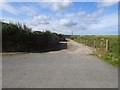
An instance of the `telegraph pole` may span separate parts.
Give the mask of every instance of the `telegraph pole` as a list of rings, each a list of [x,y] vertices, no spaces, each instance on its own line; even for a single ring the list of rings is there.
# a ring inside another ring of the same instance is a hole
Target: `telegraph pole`
[[[73,37],[73,30],[71,30],[72,35]]]

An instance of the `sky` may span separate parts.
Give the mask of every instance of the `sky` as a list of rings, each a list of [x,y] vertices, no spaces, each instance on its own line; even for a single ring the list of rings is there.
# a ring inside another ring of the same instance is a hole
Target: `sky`
[[[74,2],[67,0],[67,3],[66,1],[60,2],[1,2],[0,4],[2,4],[2,7],[0,7],[0,11],[2,12],[2,16],[0,16],[0,20],[4,21],[9,23],[9,22],[25,24],[29,27],[32,28],[33,31],[42,31],[49,30],[49,31],[58,33],[65,34],[69,35],[73,33],[75,35],[117,35],[118,33],[118,3],[116,2]]]

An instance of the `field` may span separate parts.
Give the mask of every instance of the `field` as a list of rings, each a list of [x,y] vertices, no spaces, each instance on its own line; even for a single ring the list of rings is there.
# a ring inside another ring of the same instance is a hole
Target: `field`
[[[103,36],[105,35],[101,36],[103,35],[99,36],[72,36],[71,39],[75,41],[86,45],[92,47],[96,49],[96,50],[94,54],[96,55],[103,60],[115,66],[118,66],[119,64],[119,57],[120,59],[119,54],[119,47],[120,49],[119,44],[118,36],[116,35],[109,35]]]

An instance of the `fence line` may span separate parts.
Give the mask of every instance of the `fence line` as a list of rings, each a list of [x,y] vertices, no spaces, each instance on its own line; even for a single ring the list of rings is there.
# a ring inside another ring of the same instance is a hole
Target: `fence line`
[[[119,47],[118,42],[118,37],[116,36],[108,36],[110,37],[102,36],[75,36],[70,39],[72,39],[76,41],[84,44],[91,47],[96,48],[96,50],[98,50],[103,53],[104,52],[113,52],[117,53],[118,49],[118,45]]]

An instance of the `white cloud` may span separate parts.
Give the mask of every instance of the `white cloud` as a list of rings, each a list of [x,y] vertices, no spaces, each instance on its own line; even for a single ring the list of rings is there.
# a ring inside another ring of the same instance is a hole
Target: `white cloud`
[[[90,29],[100,29],[113,27],[118,26],[118,15],[116,14],[110,14],[112,15],[105,16],[100,19],[100,23],[96,24],[94,24],[90,25]]]
[[[88,31],[86,32],[90,32],[89,31],[96,34],[97,32],[97,34],[101,33],[108,34],[111,32],[118,32],[118,17],[117,13],[115,13],[113,14],[104,16],[101,18],[99,18],[99,22],[101,23],[94,24],[90,24],[88,27]]]
[[[26,12],[28,16],[36,16],[37,15],[36,10],[36,8],[29,6],[21,6],[20,10],[22,10],[25,14]]]
[[[10,17],[6,17],[2,16],[0,19],[1,20],[4,22],[8,23],[12,22],[13,23],[18,23],[18,22],[22,24],[27,24],[24,22],[25,21],[17,18]]]
[[[40,15],[38,16],[34,16],[34,17],[31,23],[35,25],[43,24],[46,25],[44,24],[49,24],[50,17],[44,15]]]
[[[64,15],[63,16],[67,19],[73,20],[78,23],[81,24],[88,24],[86,25],[93,23],[98,23],[98,22],[97,18],[101,17],[104,10],[103,8],[100,8],[94,12],[90,13],[88,13],[84,10],[81,10],[75,13],[68,13]]]
[[[62,15],[64,14],[60,15],[63,16],[66,18],[72,18],[76,16],[76,14],[74,13],[68,13],[66,14]]]
[[[100,8],[102,9],[99,9],[95,12],[90,15],[90,18],[95,18],[102,14],[104,9]]]
[[[103,2],[102,5],[104,7],[109,7],[117,3],[115,2]]]
[[[113,3],[103,3],[99,2],[99,5],[101,5],[101,7],[97,7],[96,11],[92,12],[93,13],[88,13],[87,10],[80,10],[77,12],[68,12],[70,13],[64,12],[51,12],[50,10],[50,14],[48,11],[48,15],[50,16],[45,15],[45,13],[42,15],[37,15],[36,12],[38,10],[33,8],[35,7],[31,6],[23,6],[18,9],[18,14],[21,13],[25,13],[30,16],[33,16],[28,18],[30,19],[20,21],[21,23],[25,23],[34,30],[41,30],[41,31],[45,30],[49,30],[54,32],[67,34],[71,34],[71,31],[72,29],[75,34],[85,34],[90,33],[95,34],[102,33],[106,33],[115,32],[113,31],[117,32],[117,18],[116,14],[112,14],[107,16],[102,16],[104,15],[103,13],[105,8],[114,5]],[[45,9],[39,9],[41,10],[48,9],[54,11],[60,11],[66,9],[70,7],[72,3],[70,2],[48,2],[48,4],[47,5],[46,2],[40,6]],[[6,11],[13,14],[15,12],[8,11]],[[17,20],[16,21],[13,20],[15,23]],[[11,10],[13,11],[17,10],[15,9],[16,10]],[[44,11],[40,12],[43,13],[43,12]],[[8,18],[7,20],[9,20]],[[63,18],[65,19],[62,19]]]
[[[58,11],[66,9],[70,7],[71,6],[71,2],[61,2],[57,3],[59,2],[54,2],[51,8],[53,11]]]
[[[66,18],[70,18],[79,17],[86,15],[86,12],[83,10],[81,10],[76,13],[68,13],[64,15]]]
[[[87,13],[85,14],[84,15],[85,11],[81,12],[81,15],[83,12],[84,16],[81,21],[82,23],[83,21],[83,23],[88,25],[89,24],[94,24],[99,23],[99,22],[98,18],[102,17],[103,13],[105,9],[106,8],[112,6],[117,3],[118,2],[116,2],[112,0],[108,1],[110,2],[105,2],[105,0],[102,1],[104,2],[98,2],[97,5],[97,10],[95,12],[88,14]]]
[[[67,19],[61,19],[59,22],[60,25],[70,27],[77,25],[77,23],[71,20]]]
[[[67,34],[71,34],[71,30],[73,27],[74,26],[77,24],[74,22],[72,22],[72,20],[61,19],[60,21],[55,20],[54,18],[50,18],[49,16],[41,15],[37,16],[36,16],[31,20],[26,20],[27,25],[31,27],[33,31],[38,30],[39,31],[43,31],[48,30],[52,32],[60,33]],[[45,22],[48,21],[48,24],[42,22]],[[60,23],[61,20],[61,25]]]
[[[118,0],[111,0],[107,1],[103,0],[102,2],[98,2],[98,8],[103,8],[110,7],[118,3]]]
[[[80,11],[75,15],[80,16],[85,15],[87,13],[84,11]]]
[[[31,6],[25,6],[17,7],[13,7],[12,4],[11,4],[8,2],[2,2],[1,1],[0,6],[1,4],[0,9],[10,13],[14,15],[18,15],[22,13],[24,13],[28,15],[29,16],[33,16],[37,15],[36,11],[37,9]]]
[[[19,10],[10,5],[8,2],[1,2],[2,6],[2,10],[6,11],[14,15],[18,15],[20,13]]]
[[[83,13],[84,14],[84,17],[80,20],[83,23],[89,25],[89,24],[95,24],[101,22],[98,20],[98,18],[102,17],[103,13],[106,7],[107,8],[107,7],[110,7],[116,4],[117,2],[116,2],[117,0],[115,1],[114,0],[111,0],[109,2],[107,2],[104,0],[102,2],[99,2],[97,3],[97,10],[94,12],[89,14],[85,13],[85,11],[80,12],[81,15]],[[85,13],[85,14],[84,13]]]
[[[77,20],[78,16],[75,20],[75,18],[67,19],[61,19],[57,21],[54,17],[52,18],[48,17],[50,16],[40,15],[33,18],[35,19],[31,20],[30,19],[31,23],[28,25],[30,26],[34,29],[32,30],[41,30],[39,31],[49,30],[53,32],[61,33],[66,34],[71,34],[71,30],[73,30],[74,34],[95,34],[93,35],[102,34],[109,34],[114,32],[115,33],[119,32],[117,31],[118,23],[117,21],[118,19],[117,13],[113,13],[115,14],[109,14],[104,16],[98,17],[94,17],[96,18],[94,19],[96,20],[92,20],[87,18],[89,20],[89,22],[88,20],[89,24],[84,21],[85,22],[83,22],[78,19]],[[46,19],[49,23],[50,24],[42,23],[45,21],[46,23]],[[33,25],[33,24],[37,23],[37,26]],[[94,21],[97,20],[97,22],[100,22],[98,23],[96,23],[96,21]],[[86,18],[86,17],[87,16],[83,17]]]
[[[59,11],[67,9],[72,5],[72,2],[70,0],[64,1],[64,0],[60,2],[53,2],[55,1],[49,2],[41,2],[40,5],[43,9],[49,9],[53,11]]]
[[[104,10],[104,9],[101,8],[96,11],[90,14],[86,14],[82,19],[82,22],[86,24],[96,23],[100,22],[98,20],[99,17],[101,17]]]

